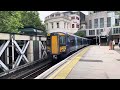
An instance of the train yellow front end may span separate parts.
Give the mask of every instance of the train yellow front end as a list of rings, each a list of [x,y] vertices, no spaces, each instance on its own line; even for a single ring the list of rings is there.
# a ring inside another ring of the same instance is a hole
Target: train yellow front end
[[[66,52],[66,45],[65,34],[63,33],[50,33],[48,34],[47,35],[47,48],[48,54],[52,56],[53,59],[57,59],[60,54],[64,52]]]

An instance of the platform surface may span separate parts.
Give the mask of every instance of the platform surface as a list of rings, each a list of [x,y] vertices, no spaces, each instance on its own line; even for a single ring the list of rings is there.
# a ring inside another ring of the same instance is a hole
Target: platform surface
[[[109,47],[107,46],[91,46],[88,51],[84,54],[74,67],[72,69],[68,75],[67,75],[66,79],[120,79],[120,48],[117,46],[115,46],[115,50],[109,50]]]

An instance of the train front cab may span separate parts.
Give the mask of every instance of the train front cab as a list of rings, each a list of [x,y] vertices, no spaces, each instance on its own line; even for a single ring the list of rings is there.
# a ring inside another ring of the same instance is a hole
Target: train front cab
[[[47,50],[50,57],[51,55],[52,59],[58,59],[58,58],[62,53],[66,52],[66,39],[65,34],[61,33],[51,33],[47,35]]]

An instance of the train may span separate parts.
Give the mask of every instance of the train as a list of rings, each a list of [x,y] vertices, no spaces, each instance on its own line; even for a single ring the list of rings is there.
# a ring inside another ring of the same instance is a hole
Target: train
[[[53,33],[48,33],[47,36],[47,51],[49,58],[56,59],[60,58],[64,58],[68,56],[69,54],[78,50],[82,48],[91,44],[91,40],[87,38],[77,36],[72,34],[61,32],[51,32]]]

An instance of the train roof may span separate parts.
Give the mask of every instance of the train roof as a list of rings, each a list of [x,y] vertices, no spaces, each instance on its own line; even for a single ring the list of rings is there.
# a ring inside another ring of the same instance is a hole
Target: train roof
[[[88,39],[88,38],[86,38],[75,35],[65,32],[51,32],[54,33],[60,33],[67,34],[71,36],[74,36],[79,38]],[[89,40],[90,40],[91,39],[89,39]]]
[[[80,38],[81,38],[88,39],[83,37],[82,37],[72,34],[65,32],[54,32],[56,33],[60,33],[67,34],[73,36]]]

